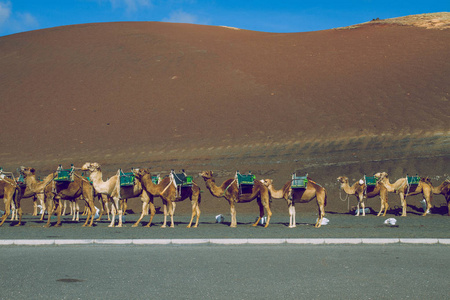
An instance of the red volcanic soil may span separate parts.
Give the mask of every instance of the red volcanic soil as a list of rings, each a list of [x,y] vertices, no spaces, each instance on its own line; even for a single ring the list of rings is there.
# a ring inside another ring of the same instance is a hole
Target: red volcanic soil
[[[340,201],[336,177],[346,175],[353,182],[365,175],[387,170],[393,179],[413,174],[431,177],[436,184],[449,176],[450,138],[450,51],[449,16],[444,14],[419,17],[428,26],[400,21],[371,22],[352,27],[305,33],[268,33],[209,26],[147,22],[87,24],[46,29],[0,37],[0,117],[2,121],[0,163],[5,170],[12,171],[21,165],[34,166],[43,177],[60,164],[79,166],[88,160],[102,163],[105,176],[114,174],[118,168],[150,167],[164,175],[171,169],[184,169],[194,175],[204,169],[213,169],[218,175],[218,182],[233,176],[236,170],[253,171],[258,178],[272,177],[278,189],[289,179],[292,172],[307,173],[329,190],[327,211],[347,212],[347,202]],[[196,177],[203,191],[204,211],[216,212],[216,203],[226,210],[227,204],[211,197],[201,178]],[[274,209],[287,214],[286,206],[277,201]],[[400,205],[398,196],[390,194],[392,206]],[[369,200],[369,206],[379,209],[379,199]],[[242,205],[257,214],[256,203]],[[315,210],[315,204],[311,203],[296,209]],[[434,196],[436,206],[440,205],[444,197]],[[185,204],[177,206],[177,213],[189,208]],[[140,204],[134,200],[133,209],[139,211]],[[417,195],[411,201],[419,206]]]

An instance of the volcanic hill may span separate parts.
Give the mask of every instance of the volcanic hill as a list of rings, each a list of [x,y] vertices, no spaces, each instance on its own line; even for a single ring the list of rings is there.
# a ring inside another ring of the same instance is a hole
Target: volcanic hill
[[[147,167],[166,175],[170,169],[183,170],[196,175],[203,169],[214,170],[220,178],[233,177],[235,171],[253,171],[258,178],[273,177],[277,188],[281,188],[293,172],[306,173],[329,189],[329,210],[345,211],[347,204],[340,201],[336,177],[345,174],[352,181],[379,171],[388,171],[393,179],[410,174],[432,177],[436,183],[449,175],[450,141],[450,12],[373,21],[349,27],[312,32],[290,33],[271,33],[240,30],[235,28],[151,22],[131,22],[84,24],[46,29],[0,37],[0,116],[3,125],[0,131],[0,164],[5,170],[12,171],[21,165],[34,166],[43,177],[60,164],[78,166],[87,161],[102,163],[105,176],[114,174],[118,168]],[[206,208],[213,200],[207,190],[204,194]],[[373,200],[372,206],[378,210],[380,200]],[[196,180],[205,190],[203,180],[196,176]],[[306,208],[314,208],[314,202]]]

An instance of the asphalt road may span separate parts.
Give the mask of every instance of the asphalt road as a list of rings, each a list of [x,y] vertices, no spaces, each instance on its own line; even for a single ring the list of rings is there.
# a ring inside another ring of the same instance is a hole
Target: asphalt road
[[[268,228],[261,226],[254,227],[250,226],[256,219],[256,215],[237,214],[238,223],[237,228],[229,228],[230,214],[224,214],[224,223],[215,223],[215,215],[201,214],[199,228],[186,228],[190,218],[189,215],[175,215],[175,228],[160,228],[163,218],[162,214],[157,214],[154,218],[153,226],[149,228],[142,226],[148,223],[148,216],[139,227],[131,227],[138,218],[137,214],[126,215],[124,228],[108,228],[109,223],[105,216],[91,228],[82,227],[84,218],[79,222],[72,222],[70,216],[65,216],[62,227],[43,228],[44,222],[39,221],[40,218],[25,214],[23,227],[10,226],[17,223],[8,221],[0,228],[0,240],[9,239],[177,239],[248,238],[399,238],[450,238],[450,217],[438,214],[423,216],[409,213],[407,217],[399,217],[393,216],[379,217],[371,214],[364,217],[357,217],[347,214],[333,214],[329,213],[325,216],[329,221],[328,225],[324,225],[320,228],[313,228],[317,217],[314,213],[297,213],[297,228],[288,228],[289,215],[274,215]],[[385,220],[393,217],[398,221],[393,227],[384,224]],[[52,219],[52,224],[56,224],[56,219]]]
[[[395,245],[257,245],[223,246],[200,245],[180,246],[169,245],[161,246],[102,246],[98,245],[76,246],[1,246],[0,289],[2,299],[236,299],[430,299],[448,299],[448,279],[450,275],[450,251],[446,245]]]

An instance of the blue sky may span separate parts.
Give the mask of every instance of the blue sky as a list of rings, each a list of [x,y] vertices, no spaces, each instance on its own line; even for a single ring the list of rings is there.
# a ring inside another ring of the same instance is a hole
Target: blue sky
[[[450,11],[450,2],[441,0],[411,0],[407,1],[363,0],[345,1],[333,0],[285,0],[261,0],[257,1],[249,0],[96,0],[0,0],[0,36],[32,30],[67,25],[98,22],[133,21],[149,21],[176,22],[220,26],[228,26],[251,30],[271,32],[299,32],[320,30],[352,25],[369,21],[375,18],[383,19],[415,14]]]

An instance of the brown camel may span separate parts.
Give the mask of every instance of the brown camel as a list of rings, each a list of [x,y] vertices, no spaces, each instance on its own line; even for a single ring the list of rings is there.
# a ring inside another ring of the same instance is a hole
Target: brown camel
[[[385,216],[389,207],[388,202],[388,193],[386,187],[382,184],[378,182],[373,188],[367,188],[365,182],[362,180],[356,182],[351,186],[349,186],[349,180],[346,176],[341,176],[336,179],[340,182],[341,189],[343,189],[346,194],[351,195],[355,195],[357,199],[357,211],[356,216],[360,216],[360,205],[362,209],[362,216],[365,216],[365,203],[364,199],[372,198],[380,195],[381,206],[377,216],[380,216],[383,212],[383,216]]]
[[[236,214],[236,209],[235,207],[236,203],[243,203],[252,201],[256,198],[260,212],[259,217],[253,226],[257,226],[264,214],[264,207],[267,212],[267,219],[265,227],[268,227],[272,213],[270,207],[270,197],[268,189],[262,182],[255,180],[251,193],[241,194],[240,193],[236,178],[231,178],[224,181],[221,186],[217,186],[213,177],[213,171],[204,171],[199,174],[204,178],[206,186],[213,196],[219,198],[223,197],[230,203],[231,221],[230,227],[237,227]]]
[[[427,203],[427,207],[425,211],[422,216],[426,216],[430,211],[431,207],[432,193],[431,186],[425,182],[421,181],[416,185],[408,185],[406,178],[402,178],[398,179],[395,183],[391,184],[389,181],[388,173],[384,172],[380,172],[374,175],[386,188],[388,192],[395,193],[399,194],[401,200],[402,208],[402,217],[406,216],[407,203],[406,202],[406,197],[419,194],[422,194]]]
[[[14,181],[9,178],[4,177],[0,179],[0,198],[3,198],[5,206],[5,212],[2,217],[0,223],[1,227],[5,221],[11,213],[11,208],[13,204],[17,210],[19,217],[18,224],[15,225],[20,227],[22,216],[22,210],[20,206],[20,202],[21,192],[20,188]]]
[[[123,205],[125,199],[132,198],[140,196],[141,201],[144,203],[149,203],[149,197],[146,191],[143,190],[141,183],[136,179],[133,186],[123,187],[120,184],[119,179],[119,175],[117,174],[113,176],[106,181],[103,181],[101,168],[100,164],[87,162],[82,166],[81,170],[86,171],[90,171],[90,178],[97,193],[106,195],[112,198],[113,209],[111,209],[112,216],[110,225],[108,227],[115,227],[115,216],[118,211],[119,219],[117,227],[122,227]],[[144,215],[144,209],[142,213]]]
[[[425,182],[429,184],[432,190],[433,194],[437,195],[441,195],[440,194],[444,196],[446,200],[448,209],[448,214],[450,217],[450,180],[446,180],[442,182],[439,186],[435,187],[432,184],[431,180],[427,177],[423,179]]]
[[[56,227],[61,226],[61,214],[62,204],[61,200],[68,200],[75,201],[75,199],[81,196],[86,201],[86,205],[90,207],[90,212],[83,226],[92,226],[95,212],[93,200],[93,189],[91,184],[84,178],[76,174],[73,178],[73,182],[68,182],[56,183],[52,180],[57,176],[56,172],[50,174],[41,182],[37,182],[34,168],[29,168],[21,167],[21,173],[23,174],[26,183],[30,190],[38,194],[40,193],[44,193],[48,214],[48,219],[45,227],[49,227],[52,214],[56,210],[58,219],[57,220]],[[42,214],[41,221],[43,216]]]
[[[265,179],[264,184],[268,187],[271,197],[278,199],[284,198],[288,206],[289,215],[290,217],[289,228],[296,228],[296,216],[295,203],[307,203],[315,199],[317,203],[318,207],[318,218],[315,227],[317,228],[321,227],[322,221],[325,214],[325,207],[327,203],[327,193],[325,189],[321,186],[313,181],[308,177],[308,181],[305,189],[291,189],[292,180],[288,181],[281,190],[275,190],[273,186],[273,179]]]
[[[141,183],[144,188],[147,192],[150,198],[149,202],[150,204],[150,214],[151,212],[150,220],[146,227],[150,227],[153,217],[155,214],[155,208],[153,202],[153,197],[161,197],[164,208],[164,220],[162,228],[166,228],[167,204],[169,207],[169,214],[171,219],[171,223],[170,227],[174,227],[173,217],[175,210],[176,202],[180,202],[188,198],[190,199],[192,208],[191,218],[187,228],[191,228],[195,216],[197,215],[196,222],[193,226],[194,228],[198,227],[199,219],[201,213],[200,210],[200,205],[201,199],[199,186],[194,182],[192,182],[192,186],[188,187],[182,187],[180,195],[177,195],[177,187],[174,181],[174,179],[169,176],[164,178],[157,184],[153,183],[151,174],[149,169],[139,169],[134,173],[136,177]],[[144,215],[143,213],[140,218],[133,226],[138,226]],[[143,205],[143,212],[145,210]]]
[[[26,190],[28,190],[28,193],[34,193],[38,197],[40,197],[42,205],[42,213],[40,219],[42,221],[44,217],[46,208],[47,197],[54,197],[52,192],[53,188],[53,180],[57,173],[52,173],[48,175],[43,181],[37,181],[34,168],[25,167],[21,167],[20,172],[23,176],[26,187]]]

